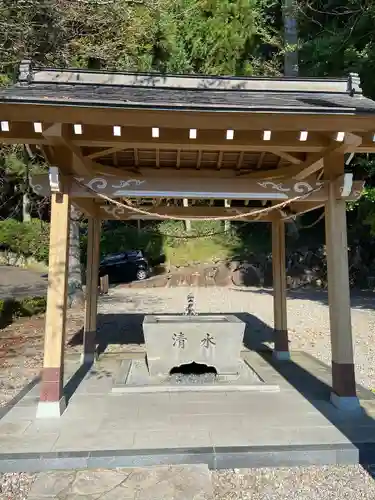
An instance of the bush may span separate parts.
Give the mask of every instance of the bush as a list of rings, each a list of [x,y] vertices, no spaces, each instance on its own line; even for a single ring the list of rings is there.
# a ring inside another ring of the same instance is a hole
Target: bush
[[[0,239],[2,247],[18,256],[31,257],[40,262],[48,262],[49,244],[49,224],[34,218],[29,222],[22,222],[12,219],[8,219],[4,221],[0,221]]]
[[[27,298],[17,299],[11,298],[3,300],[0,299],[0,328],[4,327],[11,323],[15,318],[20,317],[29,317],[40,314],[44,313],[46,309],[47,302],[45,297],[25,297]]]
[[[16,316],[23,317],[29,317],[41,314],[46,312],[47,301],[45,297],[29,297],[22,299],[18,302],[19,306],[17,308],[16,312]]]

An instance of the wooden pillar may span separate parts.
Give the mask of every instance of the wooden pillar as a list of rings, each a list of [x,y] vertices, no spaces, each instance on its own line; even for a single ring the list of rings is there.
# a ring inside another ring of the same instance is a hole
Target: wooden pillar
[[[328,193],[328,200],[325,205],[326,239],[326,247],[328,278],[328,289],[332,361],[332,389],[331,400],[334,405],[343,409],[355,409],[360,408],[358,399],[356,395],[356,390],[353,341],[352,336],[350,295],[348,261],[347,235],[346,204],[337,194],[332,181]],[[344,172],[344,155],[336,154],[325,160],[325,177],[332,179]]]
[[[57,193],[51,196],[51,214],[48,283],[46,320],[45,327],[44,363],[42,373],[41,390],[37,413],[37,418],[59,417],[65,409],[66,404],[63,392],[64,352],[66,317],[68,272],[70,205],[69,195]]]
[[[100,236],[101,222],[99,218],[90,216],[88,220],[87,260],[86,273],[86,291],[85,314],[83,345],[83,350],[81,362],[91,364],[94,362],[96,343],[97,315],[98,287],[99,264],[100,258]]]
[[[290,357],[287,324],[287,310],[286,287],[285,243],[285,222],[282,220],[276,220],[272,222],[272,254],[273,276],[274,302],[274,334],[275,342],[273,355],[276,359],[283,360],[288,360]]]

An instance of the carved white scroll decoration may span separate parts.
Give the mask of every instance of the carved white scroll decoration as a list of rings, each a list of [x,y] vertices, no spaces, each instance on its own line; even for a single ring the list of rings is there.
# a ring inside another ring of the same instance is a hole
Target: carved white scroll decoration
[[[119,219],[122,217],[120,216],[125,214],[125,209],[126,208],[112,205],[106,205],[101,207],[106,213],[113,216],[114,218]]]
[[[281,183],[276,183],[272,181],[258,181],[257,184],[262,187],[265,188],[270,187],[275,190],[282,192],[287,192],[291,190],[290,188],[284,187],[285,186]]]
[[[298,182],[293,186],[293,190],[297,193],[301,193],[301,194],[310,192],[311,191],[318,191],[323,187],[324,183],[320,182],[315,183],[315,187],[307,182],[300,181],[302,182]]]
[[[112,184],[112,188],[116,189],[128,187],[133,186],[139,186],[145,183],[146,182],[145,180],[133,179],[129,179],[127,180],[120,180],[118,184]]]
[[[96,177],[87,182],[86,182],[85,178],[79,177],[81,178],[75,177],[75,180],[79,183],[83,184],[93,191],[100,190],[102,190],[106,188],[108,183],[106,179],[100,177]]]

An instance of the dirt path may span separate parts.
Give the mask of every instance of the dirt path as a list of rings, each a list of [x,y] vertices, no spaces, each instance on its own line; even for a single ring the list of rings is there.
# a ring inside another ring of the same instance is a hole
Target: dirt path
[[[45,321],[44,315],[27,319],[22,318],[0,331],[0,407],[4,405],[17,395],[19,391],[29,383],[35,376],[39,375],[43,362],[44,327]],[[69,345],[69,340],[79,332],[83,325],[83,312],[70,311],[68,315],[67,326],[67,337],[66,354],[81,352],[82,346],[79,344],[73,346]]]
[[[16,297],[18,298],[32,296],[43,296],[46,294],[47,286],[47,277],[44,275],[35,271],[9,266],[0,266],[0,300],[9,297]]]

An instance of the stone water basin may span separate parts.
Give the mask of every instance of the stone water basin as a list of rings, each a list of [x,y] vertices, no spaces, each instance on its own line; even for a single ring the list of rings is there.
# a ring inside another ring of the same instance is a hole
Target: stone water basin
[[[243,342],[245,327],[245,323],[233,315],[209,314],[211,315],[147,315],[144,320],[143,326],[148,367],[150,375],[168,376],[172,368],[191,363],[203,364],[215,368],[219,375],[236,375],[241,361],[240,353],[243,348]]]

